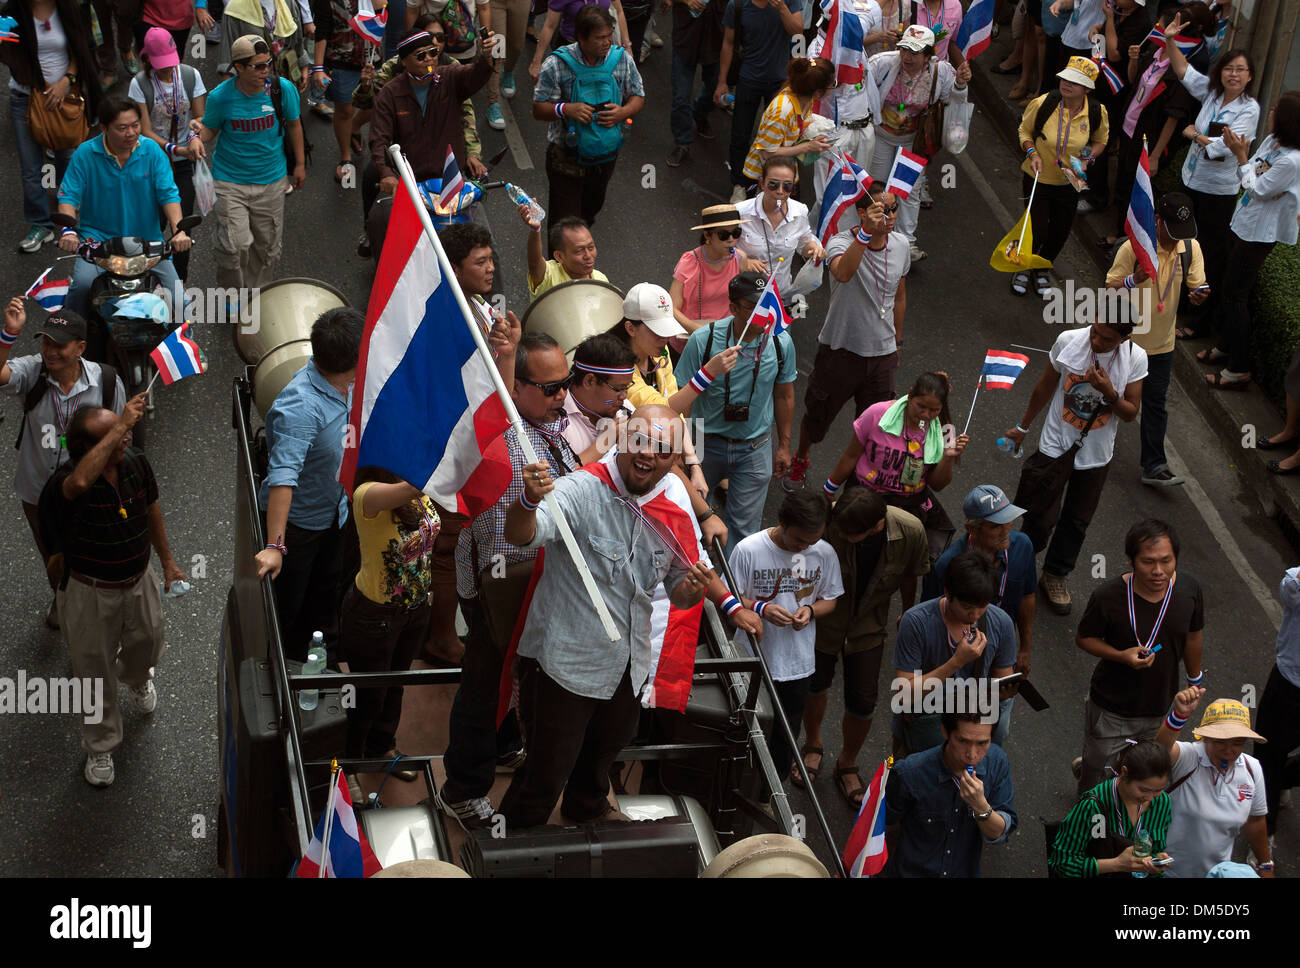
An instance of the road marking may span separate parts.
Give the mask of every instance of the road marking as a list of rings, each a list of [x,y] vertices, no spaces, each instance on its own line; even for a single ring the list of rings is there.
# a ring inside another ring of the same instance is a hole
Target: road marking
[[[974,183],[981,196],[993,211],[999,223],[1010,226],[1018,220],[1018,216],[1013,216],[1009,209],[1004,205],[980,170],[978,166],[966,152],[956,155],[959,164],[967,175]]]
[[[534,170],[534,165],[519,128],[507,101],[503,97],[498,103],[506,124],[505,135],[515,166],[521,171]]]

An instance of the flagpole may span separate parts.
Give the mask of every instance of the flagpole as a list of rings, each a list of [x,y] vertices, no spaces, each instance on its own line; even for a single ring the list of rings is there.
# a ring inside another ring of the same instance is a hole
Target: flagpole
[[[972,399],[972,404],[967,419],[966,423],[962,431],[962,435],[966,434],[970,424],[980,388],[984,378],[982,371],[980,377],[977,381],[977,385],[975,393]]]
[[[1026,217],[1022,225],[1022,229],[1017,246],[1016,252],[1018,259],[1021,255],[1021,250],[1024,241],[1024,237],[1030,222],[1030,218],[1029,213],[1032,207],[1032,202],[1034,198],[1040,174],[1036,171],[1031,189],[1031,193],[1026,208]]]
[[[326,877],[329,844],[332,830],[335,802],[337,794],[337,784],[339,768],[337,759],[331,759],[330,789],[326,807],[326,820],[322,837],[321,856],[317,875],[317,879]]]
[[[516,433],[519,444],[527,463],[537,463],[539,459],[530,439],[524,429],[522,420],[501,377],[483,334],[472,313],[418,191],[414,176],[398,144],[392,144],[388,150],[389,161],[398,173],[408,193],[425,232],[435,251],[443,280],[449,285],[465,324],[474,340],[477,352],[485,363],[497,394]],[[587,565],[568,522],[553,495],[549,491],[543,498],[610,641],[617,642],[621,636]]]
[[[154,383],[157,379],[160,374],[160,371],[155,369],[154,374],[146,388],[143,393],[147,395],[150,391]]]

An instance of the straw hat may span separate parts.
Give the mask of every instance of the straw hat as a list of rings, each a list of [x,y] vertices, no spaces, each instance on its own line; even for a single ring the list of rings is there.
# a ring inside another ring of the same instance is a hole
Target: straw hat
[[[708,230],[743,224],[752,220],[748,219],[741,219],[736,206],[732,204],[720,204],[705,207],[701,213],[703,224],[692,226],[691,231]]]
[[[1193,736],[1199,739],[1207,738],[1216,739],[1252,739],[1259,742],[1267,742],[1264,738],[1250,728],[1250,715],[1248,710],[1241,702],[1230,699],[1216,699],[1207,709],[1199,727],[1193,729]]]

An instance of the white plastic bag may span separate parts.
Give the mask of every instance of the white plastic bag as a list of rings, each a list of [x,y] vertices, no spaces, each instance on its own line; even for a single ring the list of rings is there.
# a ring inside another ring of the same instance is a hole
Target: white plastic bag
[[[195,161],[192,177],[196,201],[200,214],[206,217],[214,209],[216,197],[213,177],[205,159],[200,158]]]
[[[945,114],[945,122],[943,138],[943,147],[952,154],[959,154],[966,148],[969,138],[969,128],[971,119],[973,115],[974,105],[969,103],[948,104]]]
[[[823,263],[807,260],[793,278],[791,295],[802,295],[806,296],[815,290],[823,283]]]

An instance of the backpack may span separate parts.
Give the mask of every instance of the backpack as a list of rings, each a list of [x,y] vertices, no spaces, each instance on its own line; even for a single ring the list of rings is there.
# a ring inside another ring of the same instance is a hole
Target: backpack
[[[150,70],[145,69],[135,76],[140,85],[146,107],[152,114],[156,101],[154,83]],[[195,83],[198,77],[196,69],[188,65],[182,64],[176,66],[181,74],[181,80],[186,99],[193,106]],[[168,140],[174,143],[178,141],[178,120],[174,114],[171,118],[171,126]],[[190,110],[191,118],[194,112]]]
[[[25,433],[28,413],[35,408],[49,390],[48,371],[43,361],[35,382],[23,399],[23,415],[19,425],[19,431],[14,445],[15,449],[20,449]],[[101,372],[101,406],[106,409],[114,410],[116,387],[118,376],[116,369],[108,364],[100,364]]]
[[[448,0],[443,9],[436,14],[439,23],[443,26],[445,34],[445,49],[448,54],[462,54],[473,48],[476,39],[473,15],[462,0]]]
[[[1036,141],[1044,137],[1043,128],[1046,121],[1059,106],[1061,101],[1061,96],[1059,90],[1054,90],[1047,94],[1037,112],[1031,129],[1033,137]],[[1101,120],[1101,108],[1100,103],[1094,96],[1085,96],[1087,105],[1087,117],[1090,132],[1098,130]]]
[[[602,64],[594,67],[587,65],[565,47],[554,52],[575,74],[569,97],[570,101],[597,106],[609,103],[622,104],[622,96],[614,76],[614,70],[624,54],[623,47],[613,46]],[[590,124],[572,123],[569,128],[577,134],[578,164],[585,166],[599,165],[615,159],[623,143],[625,125],[605,127],[593,120]]]
[[[282,136],[282,144],[286,161],[287,176],[291,177],[296,160],[288,134],[283,111],[283,94],[281,85],[278,78],[272,78],[276,82],[271,84],[268,92]],[[312,162],[312,152],[313,146],[307,137],[307,129],[305,125],[301,125],[303,141],[304,166],[310,166]]]

